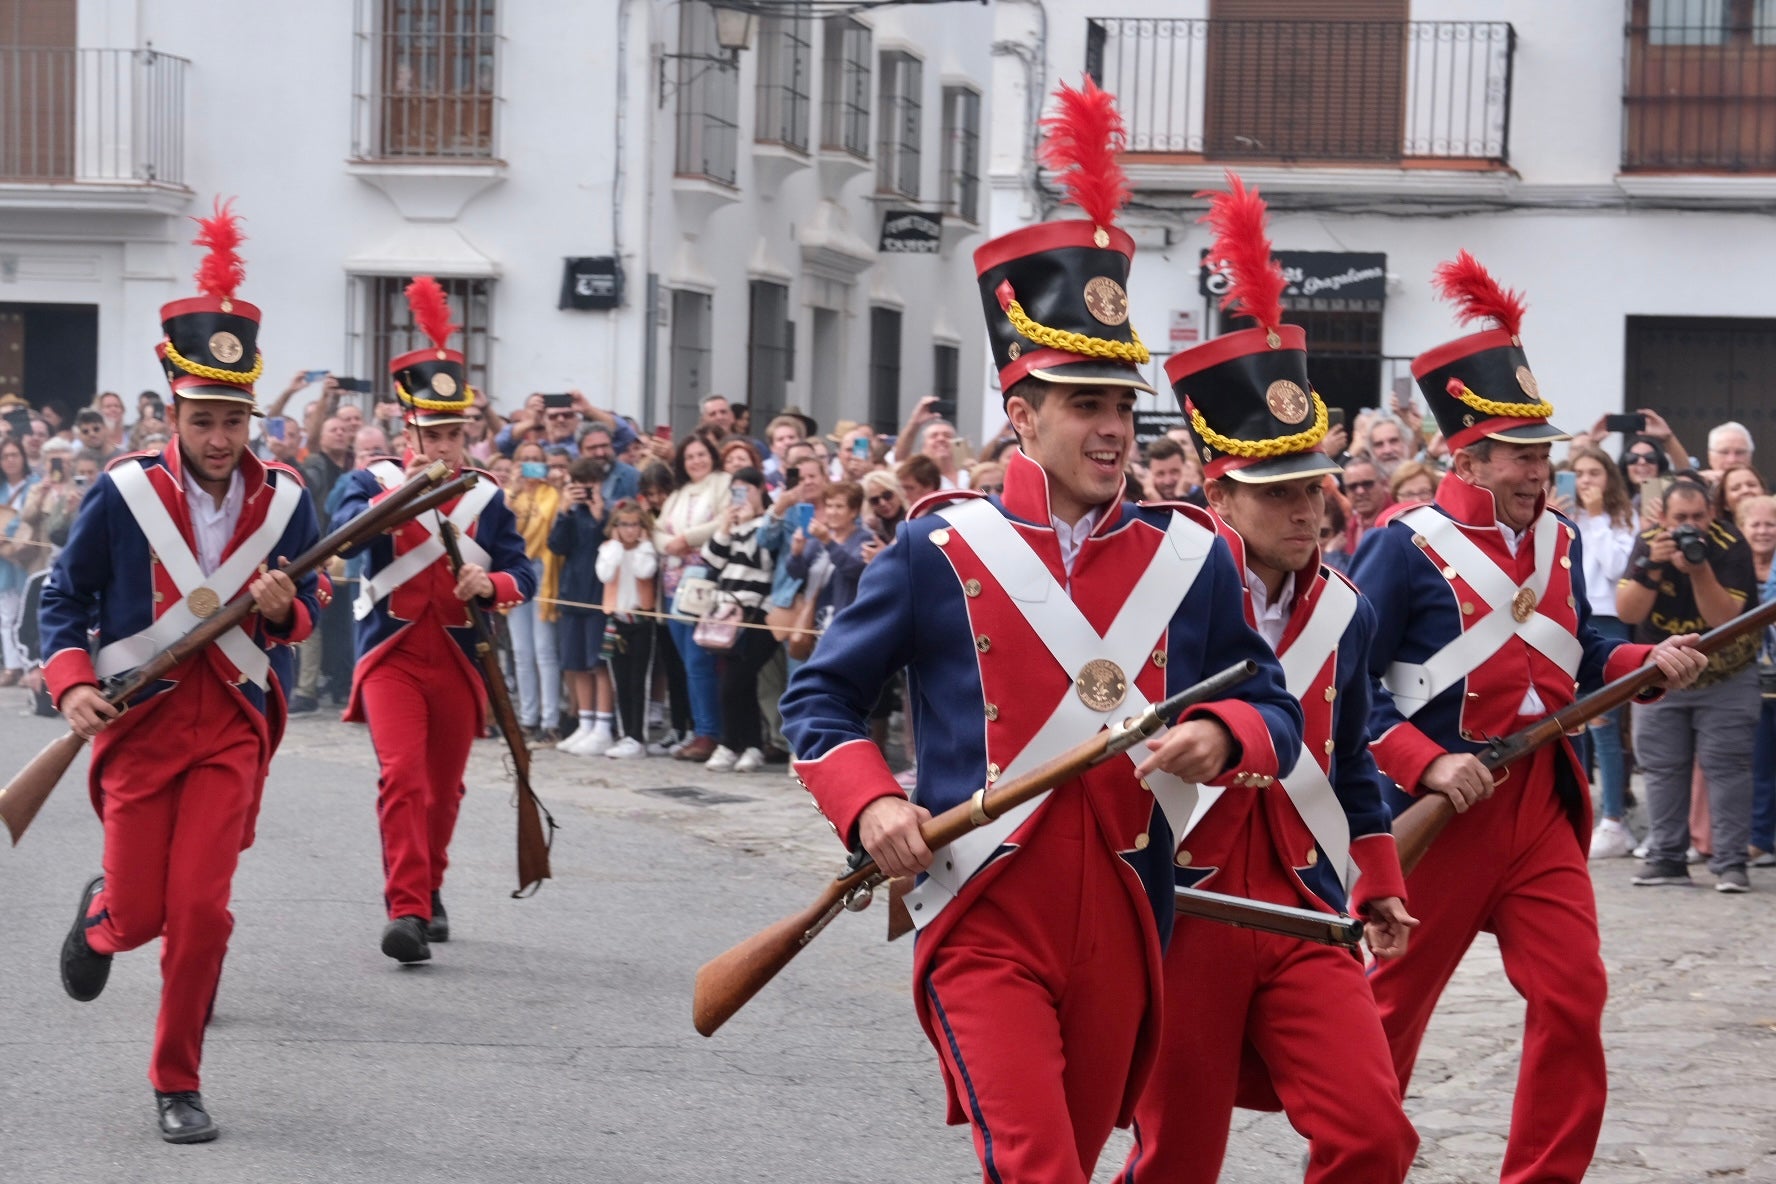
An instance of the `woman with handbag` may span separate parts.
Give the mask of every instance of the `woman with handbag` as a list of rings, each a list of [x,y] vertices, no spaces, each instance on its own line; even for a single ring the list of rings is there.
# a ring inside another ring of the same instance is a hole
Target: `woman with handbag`
[[[709,609],[714,590],[700,551],[715,534],[729,505],[730,476],[718,469],[715,452],[704,436],[694,433],[680,439],[674,464],[675,485],[656,518],[653,543],[661,558],[662,592],[675,618],[669,622],[669,637],[684,665],[693,735],[670,751],[678,759],[707,761],[716,751],[721,727],[719,686],[715,656],[693,642],[696,621]]]
[[[721,741],[704,763],[708,769],[751,773],[764,765],[762,719],[757,700],[758,675],[774,653],[777,641],[765,624],[765,607],[772,589],[773,555],[762,543],[765,504],[764,475],[750,467],[732,475],[731,503],[721,516],[717,530],[702,549],[702,557],[717,576],[717,604],[697,625],[696,638],[702,648],[725,653],[720,676]]]

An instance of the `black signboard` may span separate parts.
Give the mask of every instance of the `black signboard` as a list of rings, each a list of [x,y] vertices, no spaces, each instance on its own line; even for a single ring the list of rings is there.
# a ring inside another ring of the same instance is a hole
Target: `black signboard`
[[[1134,435],[1137,448],[1142,449],[1174,428],[1188,427],[1188,420],[1182,411],[1156,411],[1136,410],[1134,414]]]
[[[941,213],[911,209],[889,209],[884,212],[879,245],[880,253],[915,254],[940,254],[942,225]]]
[[[1277,251],[1274,256],[1282,265],[1287,283],[1284,294],[1288,297],[1384,300],[1386,292],[1386,255],[1378,253]],[[1229,280],[1226,273],[1207,264],[1208,251],[1204,249],[1199,270],[1199,293],[1216,299],[1225,294]]]
[[[565,260],[564,276],[558,309],[606,310],[620,307],[622,300],[623,290],[621,265],[614,256],[569,258]]]

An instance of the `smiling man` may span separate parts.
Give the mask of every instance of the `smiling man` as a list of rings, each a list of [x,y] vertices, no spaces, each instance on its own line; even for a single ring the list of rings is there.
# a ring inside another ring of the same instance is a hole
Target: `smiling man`
[[[1121,127],[1108,98],[1087,79],[1083,93],[1064,88],[1045,154],[1088,217],[1032,226],[984,244],[975,254],[984,311],[1017,448],[1009,453],[1001,498],[954,490],[931,495],[864,572],[855,603],[839,614],[782,699],[784,730],[800,760],[795,770],[847,848],[863,848],[888,875],[923,877],[906,899],[916,927],[914,1005],[942,1066],[951,1124],[971,1124],[984,1180],[1085,1184],[1113,1125],[1126,1123],[1156,1051],[1161,1015],[1160,948],[1172,920],[1168,814],[1182,823],[1196,803],[1199,785],[1276,777],[1280,755],[1298,751],[1300,714],[1270,650],[1241,616],[1242,581],[1224,542],[1178,507],[1132,505],[1122,499],[1144,351],[1128,322],[1125,285],[1135,244],[1113,221],[1119,170],[1112,145],[1089,143],[1090,128]],[[1117,756],[934,854],[921,839],[919,824],[987,786],[1030,770],[1142,708],[1244,659],[1261,667],[1236,698],[1198,705],[1145,748]],[[869,718],[885,683],[904,666],[915,720],[918,781],[909,801],[869,736]]]
[[[206,1142],[218,1134],[199,1091],[203,1040],[233,922],[227,906],[239,853],[251,843],[259,793],[283,727],[290,647],[307,637],[319,607],[315,574],[293,583],[276,565],[307,550],[318,540],[314,509],[296,471],[254,458],[247,445],[261,360],[255,348],[259,309],[232,296],[240,271],[234,218],[221,208],[197,241],[213,248],[197,277],[206,294],[164,306],[160,355],[172,389],[174,439],[161,451],[118,460],[87,495],[43,593],[41,615],[46,685],[75,731],[94,740],[89,782],[104,828],[103,874],[88,882],[61,957],[62,981],[69,996],[85,1003],[104,990],[113,956],[162,937],[163,989],[150,1069],[163,1139],[176,1143]],[[99,682],[140,665],[246,590],[257,608],[241,625],[131,701],[125,713],[109,704]]]
[[[1551,442],[1568,438],[1548,421],[1554,409],[1541,395],[1518,336],[1524,306],[1465,252],[1437,270],[1438,283],[1466,321],[1488,319],[1497,326],[1439,346],[1415,359],[1411,368],[1453,453],[1453,466],[1431,505],[1411,505],[1366,537],[1354,560],[1353,579],[1375,605],[1379,626],[1369,657],[1374,697],[1370,729],[1378,767],[1395,783],[1388,800],[1396,815],[1422,793],[1442,793],[1460,813],[1406,881],[1422,925],[1403,957],[1376,965],[1371,980],[1403,1093],[1438,996],[1481,929],[1495,933],[1506,975],[1528,1004],[1513,1119],[1501,1173],[1503,1184],[1576,1182],[1584,1178],[1600,1130],[1607,1085],[1600,1023],[1607,990],[1587,859],[1591,827],[1589,787],[1572,747],[1564,738],[1493,773],[1479,759],[1489,738],[1505,736],[1571,704],[1577,696],[1653,660],[1673,688],[1688,685],[1706,664],[1691,632],[1651,646],[1608,641],[1592,628],[1577,529],[1544,505]]]

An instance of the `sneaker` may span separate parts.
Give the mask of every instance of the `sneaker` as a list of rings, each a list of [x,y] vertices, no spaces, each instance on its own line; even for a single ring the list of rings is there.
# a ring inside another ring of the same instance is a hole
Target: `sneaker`
[[[661,739],[650,742],[646,745],[646,753],[651,756],[676,756],[677,751],[687,741],[675,732],[668,731]]]
[[[570,750],[575,756],[596,757],[605,755],[615,742],[609,728],[600,728],[594,727],[577,746]]]
[[[1776,852],[1768,851],[1751,845],[1748,849],[1748,864],[1752,867],[1763,868],[1776,867]]]
[[[1632,834],[1623,822],[1606,818],[1599,822],[1591,838],[1588,857],[1592,860],[1627,856],[1634,845]]]
[[[1645,859],[1649,852],[1649,844],[1646,842],[1641,842],[1634,847],[1631,853],[1632,857],[1638,859]]]
[[[313,713],[319,709],[319,703],[315,697],[297,694],[290,697],[287,708],[288,714],[293,715]]]
[[[1746,870],[1742,867],[1733,867],[1722,870],[1717,876],[1715,888],[1718,893],[1745,893],[1750,891],[1750,884]]]
[[[732,768],[735,773],[751,773],[763,767],[766,763],[766,756],[761,750],[755,747],[748,747],[734,762]]]
[[[577,747],[591,736],[593,730],[590,724],[581,723],[575,731],[555,745],[556,750],[572,754]]]
[[[663,704],[656,700],[650,700],[646,710],[646,727],[650,730],[663,727],[665,723],[665,709]]]
[[[606,757],[618,760],[644,758],[650,754],[649,748],[644,748],[640,742],[632,737],[625,737],[614,742],[604,753]]]
[[[1687,850],[1686,855],[1686,863],[1690,865],[1696,865],[1704,863],[1710,856],[1702,852],[1692,844]]]
[[[1648,860],[1644,865],[1641,873],[1634,877],[1632,883],[1637,886],[1687,886],[1692,882],[1687,867],[1682,861],[1660,861]]]
[[[734,769],[740,755],[724,745],[717,745],[713,751],[704,762],[704,767],[712,771],[730,771]]]

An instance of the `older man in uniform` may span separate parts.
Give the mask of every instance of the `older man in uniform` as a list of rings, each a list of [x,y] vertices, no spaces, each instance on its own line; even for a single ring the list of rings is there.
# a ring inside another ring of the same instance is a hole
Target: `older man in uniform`
[[[1404,1091],[1437,998],[1479,930],[1495,933],[1506,974],[1527,1001],[1523,1055],[1501,1180],[1508,1184],[1579,1181],[1587,1171],[1601,1124],[1607,1086],[1600,1026],[1607,988],[1586,857],[1591,826],[1589,790],[1572,748],[1564,739],[1491,773],[1478,757],[1485,745],[1570,704],[1576,695],[1654,660],[1672,687],[1687,685],[1706,664],[1687,634],[1652,647],[1608,641],[1591,629],[1576,528],[1546,507],[1550,442],[1567,438],[1548,421],[1554,409],[1540,394],[1518,336],[1524,306],[1466,253],[1437,269],[1439,286],[1467,320],[1491,320],[1496,326],[1438,347],[1414,359],[1412,370],[1453,453],[1453,466],[1432,504],[1408,506],[1366,537],[1354,560],[1353,579],[1375,606],[1380,626],[1369,658],[1375,691],[1370,730],[1378,766],[1398,786],[1388,794],[1396,815],[1422,793],[1442,793],[1460,813],[1407,880],[1423,925],[1404,957],[1377,965],[1370,978]]]
[[[928,498],[866,571],[857,597],[792,680],[782,708],[799,775],[845,844],[864,848],[889,875],[926,874],[907,899],[919,933],[915,955],[915,1007],[942,1064],[951,1124],[970,1123],[985,1180],[1085,1184],[1113,1125],[1126,1122],[1155,1053],[1161,1011],[1160,946],[1171,922],[1168,828],[1157,804],[1183,821],[1196,803],[1198,783],[1242,784],[1279,775],[1279,755],[1298,752],[1300,715],[1271,652],[1242,619],[1240,576],[1224,544],[1206,527],[1169,507],[1139,508],[1121,500],[1144,350],[1128,324],[1125,285],[1134,242],[1112,223],[1120,174],[1102,128],[1121,129],[1110,99],[1087,80],[1083,93],[1063,87],[1044,153],[1088,217],[1027,227],[981,246],[975,257],[990,336],[1019,450],[1010,453],[1002,498],[951,490]],[[919,823],[994,783],[1030,770],[1118,720],[1238,661],[1261,665],[1239,697],[1196,706],[1145,751],[1114,758],[935,854],[921,840]],[[908,669],[918,749],[918,784],[910,801],[869,738],[869,717],[883,686],[900,667]]]
[[[120,458],[86,497],[42,597],[41,619],[46,685],[75,731],[94,740],[89,786],[104,827],[103,874],[88,882],[60,958],[64,988],[76,1001],[92,1001],[105,987],[113,956],[162,937],[162,996],[150,1069],[162,1138],[175,1143],[207,1142],[219,1133],[201,1098],[199,1071],[204,1037],[233,923],[228,903],[239,855],[252,841],[256,811],[270,757],[282,735],[291,650],[308,635],[320,606],[316,575],[295,582],[271,565],[307,551],[318,539],[313,507],[296,470],[257,459],[247,447],[256,380],[264,366],[255,346],[260,310],[233,296],[241,274],[236,220],[220,205],[196,241],[212,249],[197,276],[204,294],[163,306],[160,357],[172,388],[174,439],[160,452]],[[244,590],[253,595],[256,613],[145,691],[120,712],[101,691],[101,680],[128,672],[188,632]],[[97,627],[96,653],[87,640]]]

